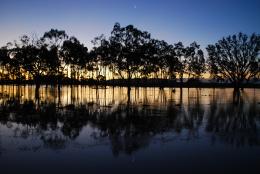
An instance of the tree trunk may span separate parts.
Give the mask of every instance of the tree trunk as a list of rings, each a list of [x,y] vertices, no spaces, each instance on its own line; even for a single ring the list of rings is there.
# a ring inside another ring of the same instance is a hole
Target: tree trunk
[[[36,87],[36,91],[37,89],[39,92],[40,84],[40,77],[41,76],[37,75],[34,77]]]
[[[127,80],[128,78],[127,86],[130,87],[131,85],[131,77],[130,70],[128,70],[127,74],[128,72],[128,77]]]
[[[131,89],[131,88],[132,87],[128,86],[127,91],[127,98],[128,96],[127,104],[127,108],[129,109],[131,99],[130,101],[130,99],[131,95],[130,97]]]
[[[232,83],[234,83],[234,91],[239,91],[239,89],[241,86],[241,82],[240,81],[236,81]]]
[[[183,85],[183,73],[180,73],[180,78],[181,88]]]

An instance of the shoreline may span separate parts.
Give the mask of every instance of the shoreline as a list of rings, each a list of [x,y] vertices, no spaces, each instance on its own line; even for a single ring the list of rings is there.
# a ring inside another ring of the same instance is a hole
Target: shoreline
[[[173,81],[174,80],[156,79],[150,79],[146,80],[140,79],[132,79],[131,81],[119,79],[116,80],[98,81],[93,80],[81,81],[62,81],[61,83],[53,82],[42,82],[38,85],[43,86],[43,85],[52,86],[77,86],[81,85],[86,86],[99,86],[104,87],[108,86],[117,87],[149,87],[168,88],[172,87],[179,88],[234,88],[234,84],[230,83],[205,82],[182,82],[184,83]],[[37,84],[33,81],[0,81],[0,85],[35,85]],[[259,82],[257,83],[244,83],[239,86],[241,88],[260,88],[260,84]]]

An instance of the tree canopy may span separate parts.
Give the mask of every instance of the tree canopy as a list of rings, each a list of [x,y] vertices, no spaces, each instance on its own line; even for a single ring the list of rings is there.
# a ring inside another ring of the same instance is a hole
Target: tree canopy
[[[31,36],[23,35],[18,42],[9,43],[0,49],[1,80],[7,80],[12,81],[19,80],[21,81],[32,80],[37,83],[44,81],[55,83],[60,83],[65,80],[72,82],[76,82],[85,81],[89,79],[96,80],[114,78],[120,79],[144,78],[162,79],[183,82],[184,78],[200,80],[205,73],[210,73],[212,79],[225,81],[234,84],[238,86],[253,79],[259,78],[260,66],[259,54],[260,44],[260,37],[256,34],[248,35],[241,33],[223,38],[214,44],[208,45],[205,52],[196,41],[185,47],[181,41],[174,44],[170,44],[163,40],[154,39],[149,32],[141,30],[132,25],[128,25],[123,27],[117,22],[112,29],[110,36],[101,35],[93,39],[93,48],[89,49],[74,36],[68,36],[64,30],[52,29],[46,32],[39,38],[35,35]]]
[[[210,72],[213,78],[224,80],[227,80],[237,85],[245,81],[247,81],[255,77],[260,71],[260,60],[259,56],[260,46],[260,37],[255,34],[248,36],[242,33],[235,35],[229,36],[220,40],[216,44],[207,46],[208,56],[208,63],[210,68]]]

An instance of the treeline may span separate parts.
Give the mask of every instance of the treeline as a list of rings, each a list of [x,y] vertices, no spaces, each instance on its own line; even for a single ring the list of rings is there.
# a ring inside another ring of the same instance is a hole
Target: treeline
[[[17,41],[11,42],[0,49],[0,78],[2,82],[26,82],[30,81],[38,85],[42,83],[61,84],[65,82],[73,84],[74,83],[93,81],[104,81],[110,79],[124,79],[130,83],[131,79],[147,79],[151,78],[156,79],[168,79],[175,81],[183,82],[184,77],[190,79],[199,81],[206,74],[210,74],[210,78],[217,81],[222,81],[232,83],[236,86],[254,79],[259,79],[260,73],[260,60],[259,56],[260,46],[260,36],[256,34],[248,35],[242,33],[224,38],[206,48],[207,53],[204,53],[199,44],[195,42],[186,47],[180,42],[172,45],[162,40],[152,38],[150,33],[140,30],[132,25],[121,27],[119,23],[116,23],[111,31],[111,35],[107,38],[103,35],[94,38],[92,42],[94,47],[90,50],[76,38],[72,36],[68,36],[65,31],[53,29],[47,32],[41,37],[24,35]]]

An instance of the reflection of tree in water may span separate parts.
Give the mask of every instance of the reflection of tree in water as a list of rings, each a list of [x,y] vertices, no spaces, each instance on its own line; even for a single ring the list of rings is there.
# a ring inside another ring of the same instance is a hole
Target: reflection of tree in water
[[[92,126],[98,128],[99,134],[94,138],[98,139],[106,137],[110,140],[113,153],[117,155],[122,152],[129,154],[139,149],[147,146],[154,135],[162,133],[174,129],[175,121],[177,115],[175,114],[176,108],[169,108],[168,112],[162,112],[162,116],[150,116],[151,112],[148,112],[148,106],[143,106],[141,107],[133,105],[119,105],[117,109],[112,112],[98,112],[91,109],[92,105],[87,108],[84,106],[75,107],[67,106],[62,109],[58,109],[54,104],[41,103],[41,107],[35,110],[36,106],[32,101],[27,101],[20,105],[16,101],[14,105],[6,105],[1,107],[3,112],[7,113],[16,112],[6,117],[1,117],[1,123],[4,124],[7,122],[13,122],[24,125],[22,130],[16,130],[16,136],[26,138],[29,136],[35,136],[40,137],[45,147],[54,149],[65,148],[65,144],[78,137],[83,127],[89,123]]]
[[[260,141],[259,130],[257,123],[259,124],[259,117],[260,111],[255,100],[251,101],[243,101],[247,98],[246,93],[237,91],[240,93],[235,92],[233,96],[233,102],[227,103],[218,104],[217,101],[213,99],[211,103],[207,120],[207,125],[206,130],[213,133],[212,138],[213,142],[217,140],[238,146],[247,145],[259,145]]]
[[[188,101],[186,109],[180,114],[184,115],[180,118],[184,119],[183,125],[185,125],[187,129],[188,129],[191,136],[198,136],[198,130],[202,122],[205,110],[203,106],[201,104],[201,92],[199,89],[195,89],[197,90],[194,93],[190,94],[188,92]]]
[[[173,128],[172,124],[174,119],[174,115],[172,116],[162,115],[164,116],[150,116],[148,112],[144,111],[148,108],[141,109],[135,106],[121,106],[115,112],[110,115],[104,116],[99,117],[98,119],[94,117],[90,122],[97,127],[100,131],[100,137],[108,136],[111,142],[112,150],[115,155],[118,155],[121,151],[130,154],[135,151],[139,149],[148,145],[152,137],[157,134],[165,132]]]
[[[0,129],[0,157],[1,157],[3,149],[2,146],[2,133]]]
[[[39,137],[43,143],[45,148],[58,149],[66,148],[67,144],[74,140],[78,137],[85,126],[89,125],[98,130],[97,134],[93,137],[97,140],[106,138],[110,141],[113,154],[116,156],[122,153],[131,154],[139,149],[147,147],[151,142],[154,136],[169,132],[174,133],[178,135],[183,129],[188,130],[188,140],[199,136],[199,129],[203,123],[204,118],[207,123],[206,130],[212,133],[213,137],[224,142],[229,143],[259,145],[259,137],[257,134],[257,120],[260,112],[256,105],[256,100],[247,105],[243,100],[247,94],[240,94],[239,103],[230,101],[224,104],[218,104],[218,98],[213,98],[209,106],[209,112],[206,112],[205,106],[201,104],[201,93],[199,89],[194,92],[188,94],[188,103],[183,103],[182,95],[180,95],[180,103],[168,102],[164,99],[162,101],[166,103],[166,108],[156,107],[150,104],[146,98],[144,104],[132,103],[126,100],[126,103],[122,102],[115,106],[111,107],[101,106],[95,103],[80,104],[76,105],[72,104],[61,106],[54,102],[42,102],[38,103],[31,100],[22,101],[12,98],[1,103],[0,108],[0,120],[1,124],[6,125],[11,122],[24,125],[21,130],[16,130],[16,136],[24,138],[31,136]],[[161,91],[158,93],[164,98],[165,92]]]
[[[66,146],[66,142],[67,144],[68,139],[62,135],[59,135],[55,133],[51,133],[49,134],[45,134],[41,136],[41,141],[42,139],[45,148],[48,148],[56,150],[57,149],[64,149]]]

